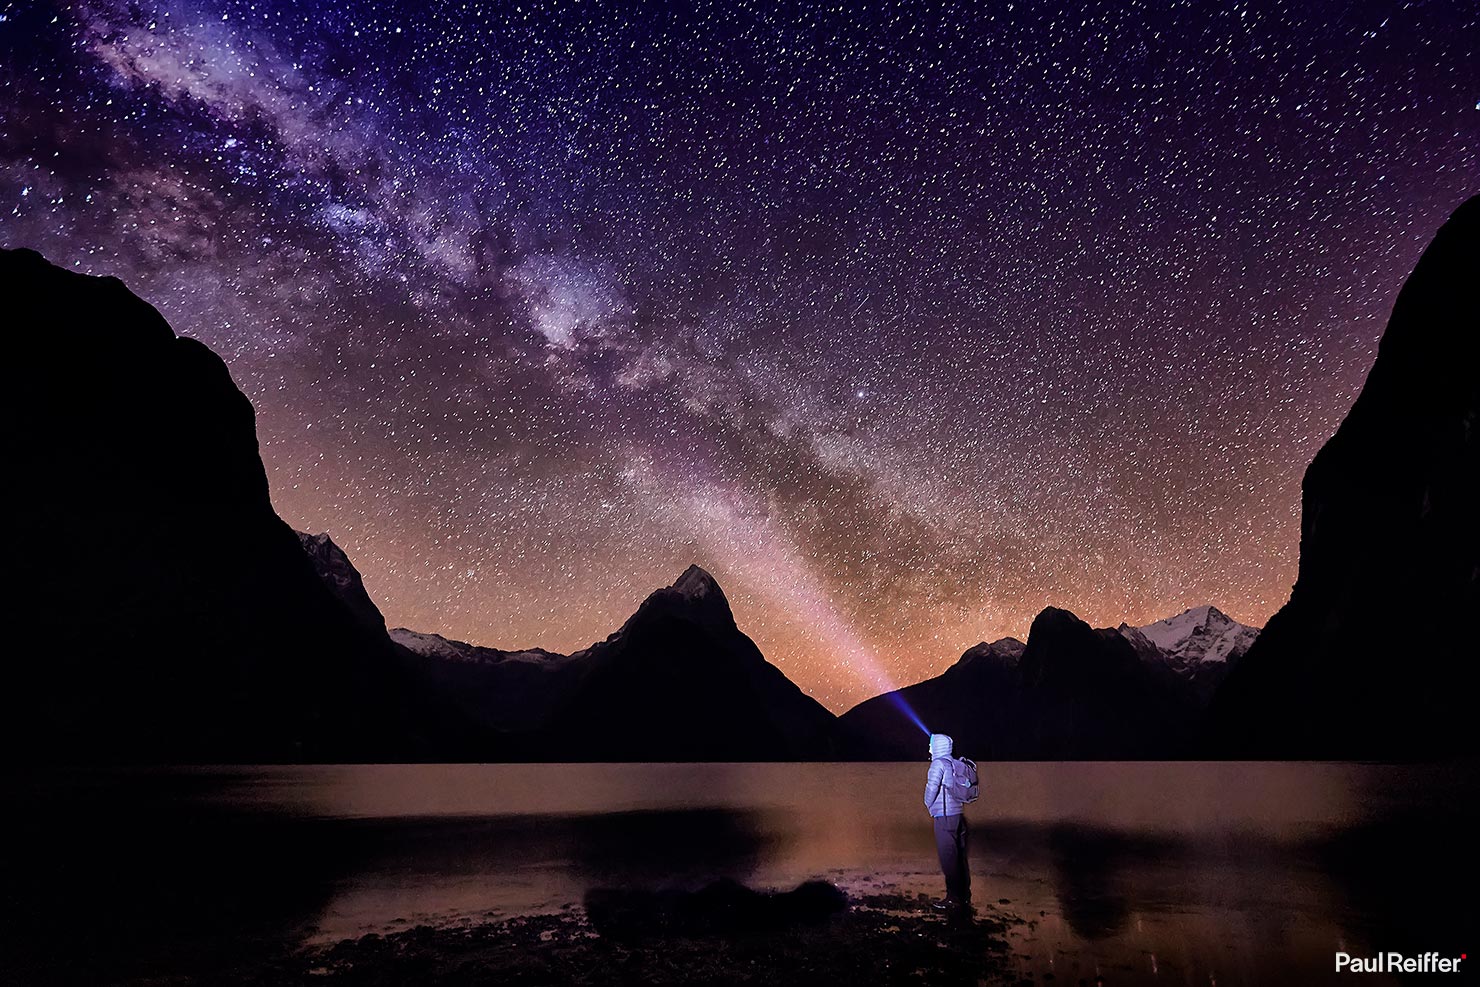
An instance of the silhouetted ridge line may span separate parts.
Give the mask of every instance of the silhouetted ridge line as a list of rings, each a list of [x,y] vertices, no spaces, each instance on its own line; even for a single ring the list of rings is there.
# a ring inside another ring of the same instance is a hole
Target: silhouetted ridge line
[[[274,514],[257,445],[254,412],[220,359],[199,341],[175,336],[159,313],[112,278],[91,277],[57,268],[32,251],[0,251],[0,293],[15,308],[8,339],[21,372],[4,391],[8,420],[23,423],[11,456],[19,514],[15,558],[26,577],[19,586],[18,612],[26,615],[15,644],[7,728],[15,757],[33,760],[250,761],[415,758],[439,749],[435,718],[424,715],[387,638],[361,622],[325,588],[294,532]]]
[[[1413,758],[1475,753],[1480,743],[1470,715],[1480,678],[1474,623],[1480,614],[1480,453],[1480,201],[1479,196],[1464,203],[1438,232],[1399,294],[1368,379],[1341,426],[1315,457],[1304,476],[1299,575],[1291,595],[1215,698],[1210,740],[1213,752],[1238,756],[1369,758]]]

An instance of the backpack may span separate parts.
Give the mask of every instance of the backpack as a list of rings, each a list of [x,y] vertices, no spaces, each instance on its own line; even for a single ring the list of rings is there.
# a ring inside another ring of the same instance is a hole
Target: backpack
[[[976,763],[968,758],[947,758],[950,766],[950,772],[947,778],[943,780],[943,788],[954,798],[963,804],[969,804],[978,800],[980,793],[979,775]]]

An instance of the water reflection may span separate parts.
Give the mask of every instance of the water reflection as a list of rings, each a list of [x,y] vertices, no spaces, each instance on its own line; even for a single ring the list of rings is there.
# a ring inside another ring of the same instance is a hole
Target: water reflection
[[[1170,841],[1139,837],[1079,826],[1065,825],[1050,828],[1047,840],[1061,913],[1077,935],[1093,942],[1121,932],[1132,909],[1129,897],[1132,891],[1129,875],[1132,869],[1142,867],[1164,855],[1171,847]]]
[[[743,878],[750,876],[771,840],[763,831],[757,814],[717,809],[669,809],[578,816],[524,817],[450,817],[332,820],[340,848],[352,848],[358,872],[377,875],[388,882],[417,881],[434,883],[444,877],[471,877],[487,881],[494,897],[501,876],[534,870],[558,871],[581,881],[642,880],[660,876],[675,880],[719,872]],[[279,835],[291,843],[296,833],[291,830]],[[312,825],[300,819],[300,830],[312,830]]]
[[[8,814],[11,825],[0,861],[0,886],[4,887],[0,935],[9,983],[103,983],[156,973],[163,968],[205,976],[296,943],[304,928],[330,904],[338,881],[362,866],[352,841],[343,840],[340,823],[288,819],[272,814],[219,810],[200,803],[199,796],[217,787],[207,776],[124,778],[100,776],[79,787],[26,786],[20,793],[25,811]]]
[[[584,881],[593,884],[696,884],[717,875],[748,882],[756,872],[764,852],[779,840],[776,834],[764,832],[760,814],[713,808],[709,809],[626,812],[602,816],[573,818],[567,821],[572,862]]]
[[[0,847],[0,944],[17,982],[80,983],[169,975],[210,979],[245,958],[372,931],[557,908],[610,889],[692,890],[724,877],[755,887],[789,888],[822,877],[859,896],[881,886],[940,895],[929,822],[918,802],[924,765],[614,765],[562,767],[568,783],[552,790],[544,767],[458,765],[105,772],[8,781],[17,806],[11,839]],[[1001,765],[989,767],[987,795],[973,813],[972,866],[982,922],[1014,913],[1032,921],[1019,932],[1024,975],[1054,972],[1074,983],[1108,970],[1111,983],[1146,977],[1228,985],[1291,982],[1292,969],[1319,983],[1335,949],[1461,950],[1480,923],[1470,891],[1476,873],[1468,845],[1480,826],[1473,769],[1336,765]],[[952,925],[953,934],[982,936],[970,920]]]
[[[1462,788],[1455,788],[1451,811],[1439,816],[1410,809],[1335,832],[1310,846],[1315,863],[1333,884],[1333,907],[1343,913],[1347,925],[1357,935],[1382,944],[1381,949],[1414,955],[1452,943],[1473,951],[1480,920],[1475,891],[1480,884],[1480,868],[1474,853],[1475,834],[1480,834],[1480,801]]]

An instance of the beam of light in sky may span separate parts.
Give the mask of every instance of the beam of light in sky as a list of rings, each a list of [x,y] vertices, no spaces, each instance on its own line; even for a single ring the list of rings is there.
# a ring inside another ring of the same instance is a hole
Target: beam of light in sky
[[[644,489],[670,490],[669,515],[723,567],[726,577],[738,579],[784,612],[803,622],[810,636],[822,642],[839,667],[869,685],[872,694],[891,693],[890,702],[925,734],[930,734],[920,718],[896,690],[900,686],[836,604],[803,553],[761,502],[734,487],[708,481],[677,481],[665,471],[662,483],[658,483],[651,460],[638,458],[626,475]]]
[[[1024,635],[1044,605],[1062,606],[1095,626],[1144,625],[1207,603],[1253,626],[1282,606],[1298,573],[1301,468],[1342,421],[1370,368],[1395,296],[1433,232],[1472,193],[1480,166],[1472,72],[1475,3],[1418,3],[1365,32],[1316,3],[1247,18],[1248,44],[1228,45],[1228,4],[1094,4],[1093,31],[1049,4],[910,4],[908,16],[859,4],[775,5],[765,20],[665,11],[658,30],[650,3],[551,5],[85,0],[0,4],[0,245],[36,248],[61,267],[120,278],[182,332],[216,350],[254,406],[274,507],[294,527],[335,533],[391,621],[476,643],[573,651],[605,636],[655,584],[693,561],[698,544],[664,508],[697,477],[760,499],[785,491],[772,520],[898,684],[930,678],[977,640]],[[734,578],[746,629],[795,681],[837,709],[867,697],[835,642],[804,640],[790,585],[772,599]],[[625,462],[619,442],[671,450],[677,486],[645,498],[606,495]],[[1153,60],[1106,57],[1098,38],[1156,36]],[[1276,99],[1284,139],[1251,169],[1249,133],[1264,133]],[[1093,99],[1062,83],[1065,65],[1095,74]]]
[[[928,736],[932,733],[899,691],[892,691],[886,694],[887,700],[903,715],[908,719],[924,734]]]

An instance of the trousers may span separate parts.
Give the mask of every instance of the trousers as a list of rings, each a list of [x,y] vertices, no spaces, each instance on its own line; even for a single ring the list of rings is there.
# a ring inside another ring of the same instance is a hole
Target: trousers
[[[970,900],[970,876],[968,854],[968,827],[964,813],[933,818],[935,839],[941,868],[945,879],[947,899],[963,903]]]

